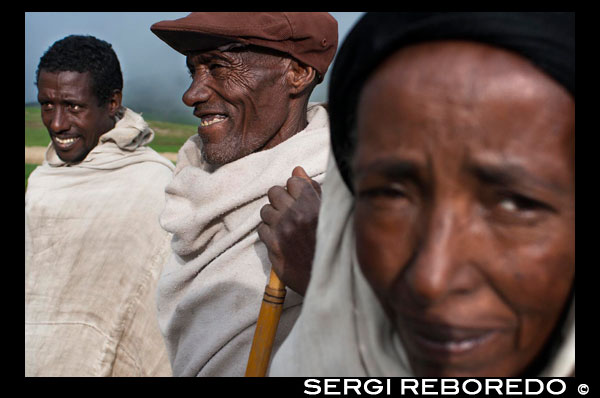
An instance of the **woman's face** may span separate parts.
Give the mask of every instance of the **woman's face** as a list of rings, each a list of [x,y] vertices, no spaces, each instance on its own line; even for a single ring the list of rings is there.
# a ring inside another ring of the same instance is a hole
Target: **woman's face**
[[[399,333],[416,374],[422,376],[519,376],[542,349],[567,302],[574,281],[575,259],[574,100],[564,89],[524,59],[509,52],[476,43],[460,42],[433,42],[406,47],[388,58],[367,81],[359,102],[357,118],[358,141],[353,160],[353,179],[356,196],[355,223],[357,254],[361,269]]]

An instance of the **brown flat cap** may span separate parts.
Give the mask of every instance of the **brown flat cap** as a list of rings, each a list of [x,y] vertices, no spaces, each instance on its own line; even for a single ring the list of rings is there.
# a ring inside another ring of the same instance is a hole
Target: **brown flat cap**
[[[303,63],[313,67],[324,77],[337,49],[338,39],[337,21],[327,12],[194,12],[183,18],[158,22],[151,26],[151,31],[175,50],[185,55],[193,51],[211,50],[232,42],[260,46],[284,52]]]

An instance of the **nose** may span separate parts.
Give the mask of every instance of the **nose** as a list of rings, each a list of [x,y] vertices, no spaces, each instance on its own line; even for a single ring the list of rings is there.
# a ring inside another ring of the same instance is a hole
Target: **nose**
[[[70,126],[68,117],[62,107],[57,106],[52,114],[51,119],[49,125],[49,129],[54,133],[58,133],[69,130]]]
[[[438,208],[432,213],[419,245],[415,250],[414,257],[406,272],[406,280],[410,291],[415,301],[423,307],[442,300],[449,295],[458,294],[464,294],[474,289],[478,279],[477,273],[472,266],[475,262],[477,257],[477,245],[483,245],[483,242],[479,242],[468,213],[447,206]]]
[[[208,76],[200,70],[196,70],[193,80],[190,86],[183,95],[182,100],[184,104],[190,107],[195,107],[197,104],[205,102],[210,98],[211,91],[208,85]]]

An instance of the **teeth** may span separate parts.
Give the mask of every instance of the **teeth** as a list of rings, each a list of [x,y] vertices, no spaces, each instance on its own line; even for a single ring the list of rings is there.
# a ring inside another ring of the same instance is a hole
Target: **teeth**
[[[465,350],[469,349],[475,345],[480,340],[476,339],[474,340],[466,340],[455,342],[448,342],[447,345],[450,349],[455,350]]]
[[[226,119],[226,116],[221,115],[217,115],[215,116],[214,116],[207,118],[208,120],[203,119],[201,122],[201,126],[203,127],[211,125],[222,121]]]
[[[65,145],[74,143],[77,139],[78,138],[69,138],[63,139],[56,137],[55,136],[56,141],[61,144]]]

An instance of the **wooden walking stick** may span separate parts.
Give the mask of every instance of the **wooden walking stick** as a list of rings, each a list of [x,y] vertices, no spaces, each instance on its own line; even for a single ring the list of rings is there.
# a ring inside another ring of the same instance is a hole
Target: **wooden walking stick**
[[[245,377],[265,377],[269,363],[274,340],[283,306],[286,293],[285,286],[272,269],[271,271],[269,281],[265,289],[251,348],[247,365]]]

